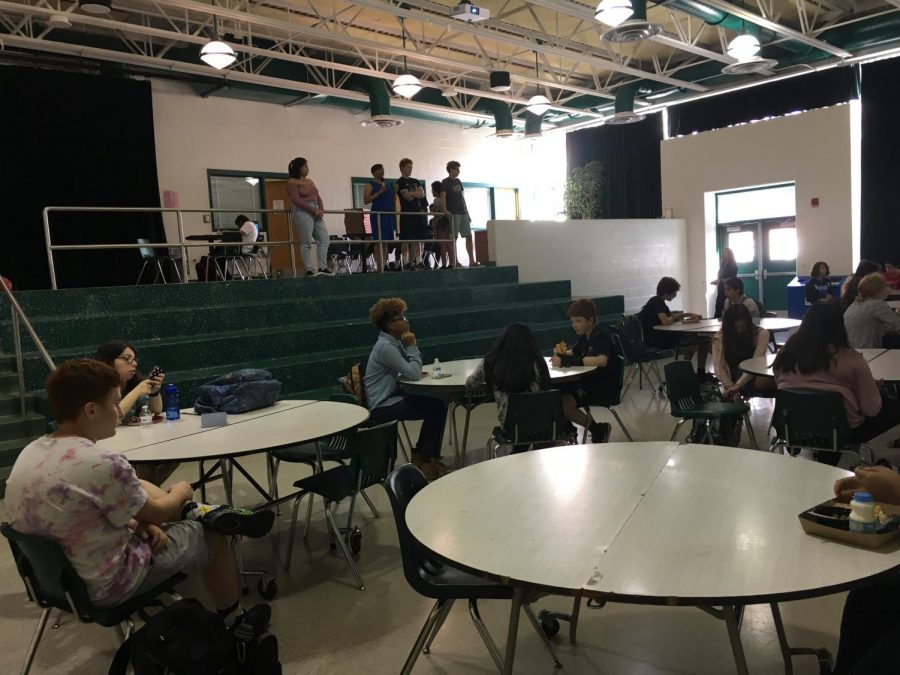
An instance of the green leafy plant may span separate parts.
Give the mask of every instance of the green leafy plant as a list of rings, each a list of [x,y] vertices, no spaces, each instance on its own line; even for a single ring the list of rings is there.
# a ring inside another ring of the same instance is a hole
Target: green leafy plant
[[[601,201],[602,189],[603,165],[598,161],[591,161],[583,166],[573,169],[566,183],[564,195],[567,215],[571,219],[596,219],[602,217],[602,205]]]

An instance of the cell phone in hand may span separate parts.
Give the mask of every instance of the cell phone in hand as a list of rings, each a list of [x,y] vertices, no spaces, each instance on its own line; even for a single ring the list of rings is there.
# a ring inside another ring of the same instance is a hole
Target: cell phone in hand
[[[151,369],[148,375],[148,379],[153,379],[159,376],[163,372],[160,366],[156,365]]]

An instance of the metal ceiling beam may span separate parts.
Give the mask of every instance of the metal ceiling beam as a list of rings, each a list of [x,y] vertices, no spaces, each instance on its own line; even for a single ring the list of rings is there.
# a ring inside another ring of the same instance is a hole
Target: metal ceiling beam
[[[68,16],[71,23],[158,38],[162,40],[180,41],[203,46],[209,41],[208,37],[165,30],[82,14],[73,13]],[[239,52],[267,58],[273,58],[329,70],[374,77],[392,82],[399,75],[391,73],[334,62],[242,45],[235,42],[232,46]],[[523,98],[517,98],[490,91],[476,90],[456,85],[457,91],[470,97],[498,100],[508,104],[525,106],[528,101]],[[0,0],[0,11],[47,17],[57,12],[51,8],[23,5]],[[590,111],[555,104],[551,102],[552,109],[562,112],[602,118],[603,115]],[[166,66],[173,61],[151,56],[147,58],[158,61],[161,67]],[[210,72],[209,67],[203,64],[207,76],[214,74],[218,76],[235,70]],[[424,81],[423,85],[439,88],[439,85]],[[40,43],[56,42],[50,40],[39,40]],[[335,88],[335,91],[344,92],[345,89]],[[271,79],[287,82],[278,78]]]
[[[650,38],[648,40],[709,59],[728,64],[736,62],[736,60],[724,54],[682,41],[678,37],[667,34],[660,34]],[[595,11],[581,4],[564,0],[526,0],[529,4],[545,8],[576,18],[587,20],[593,23],[598,23],[594,17]]]
[[[842,58],[851,58],[853,54],[845,50],[790,28],[723,0],[702,0],[705,4],[733,15],[746,21],[768,29],[794,41],[799,42]]]
[[[377,0],[354,0],[354,4],[364,6],[398,16],[435,23],[439,25],[452,25],[455,31],[484,37],[525,49],[583,62],[603,69],[615,71],[643,79],[647,79],[687,89],[706,91],[706,87],[690,82],[619,64],[610,60],[569,49],[565,49],[546,44],[539,44],[535,41],[487,30],[466,22],[454,19],[448,15],[433,14],[421,11],[409,10]],[[548,43],[556,40],[548,37]]]

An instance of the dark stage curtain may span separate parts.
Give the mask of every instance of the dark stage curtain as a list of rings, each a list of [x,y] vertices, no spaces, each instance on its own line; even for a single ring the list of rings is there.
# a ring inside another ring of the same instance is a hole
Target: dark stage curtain
[[[900,188],[900,127],[897,122],[897,111],[900,104],[900,90],[896,84],[900,75],[900,58],[866,64],[862,67],[861,88],[862,113],[861,178],[861,256],[872,260],[897,264],[900,260]]]
[[[794,112],[816,109],[844,103],[858,96],[858,69],[849,67],[841,67],[750,88],[669,107],[669,130],[672,137],[707,131],[771,117],[781,116]]]
[[[602,218],[657,218],[661,216],[661,175],[660,142],[662,138],[662,120],[660,114],[651,114],[642,122],[626,125],[607,125],[576,131],[567,135],[567,173],[594,160],[600,160],[604,171],[602,201],[603,205]]]
[[[22,68],[0,67],[0,88],[5,98],[0,110],[0,123],[3,133],[4,246],[0,247],[0,272],[12,279],[17,290],[51,287],[41,211],[47,206],[137,206],[160,207],[150,82]],[[53,244],[134,243],[139,236],[160,244],[166,240],[160,215],[130,214],[54,213],[50,219]],[[59,288],[134,284],[142,264],[137,250],[98,250],[54,253]]]

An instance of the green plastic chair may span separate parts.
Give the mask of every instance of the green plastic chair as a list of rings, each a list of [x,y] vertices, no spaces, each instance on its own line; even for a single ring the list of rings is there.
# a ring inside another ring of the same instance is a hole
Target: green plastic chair
[[[838,392],[818,390],[794,389],[779,389],[776,393],[772,425],[775,435],[769,450],[786,449],[794,456],[802,449],[812,450],[817,461],[825,460],[828,464],[836,464],[843,458],[850,460],[847,466],[858,464],[860,460],[870,464],[874,463],[871,447],[865,443],[854,443],[849,440],[850,429],[842,396]]]
[[[670,401],[670,414],[679,419],[670,440],[674,441],[682,424],[688,420],[702,420],[707,422],[731,415],[742,415],[753,447],[758,449],[756,438],[749,417],[749,406],[739,403],[715,401],[711,402],[702,400],[699,380],[690,361],[675,361],[665,366],[666,386],[667,396]],[[706,425],[705,441],[712,444],[713,439],[709,424]]]
[[[331,549],[340,548],[352,571],[360,591],[366,588],[350,553],[358,554],[361,548],[361,533],[358,527],[352,526],[356,498],[365,488],[383,483],[394,467],[397,451],[397,421],[391,421],[374,427],[358,429],[350,441],[348,449],[349,464],[341,464],[297,481],[293,485],[300,490],[294,499],[285,569],[290,570],[298,510],[304,497],[314,495],[322,496],[325,501],[324,512],[331,536]],[[350,505],[345,527],[339,527],[331,511],[330,506],[350,497]],[[304,530],[304,540],[309,534],[309,520]]]
[[[29,647],[20,675],[28,675],[51,612],[53,608],[74,614],[77,619],[84,623],[96,623],[104,627],[116,627],[122,640],[129,637],[134,628],[131,617],[147,606],[155,603],[158,596],[166,593],[174,595],[173,586],[186,579],[186,574],[176,573],[152,589],[113,607],[98,607],[90,601],[86,587],[58,543],[46,537],[21,533],[5,522],[0,525],[0,532],[8,540],[17,569],[24,582],[29,599],[43,608],[37,627]],[[122,632],[121,623],[126,623],[127,630]]]
[[[563,413],[560,390],[541,391],[509,394],[507,413],[504,425],[495,427],[487,442],[487,450],[489,458],[495,458],[500,448],[546,443],[559,445],[567,443],[567,423]]]

